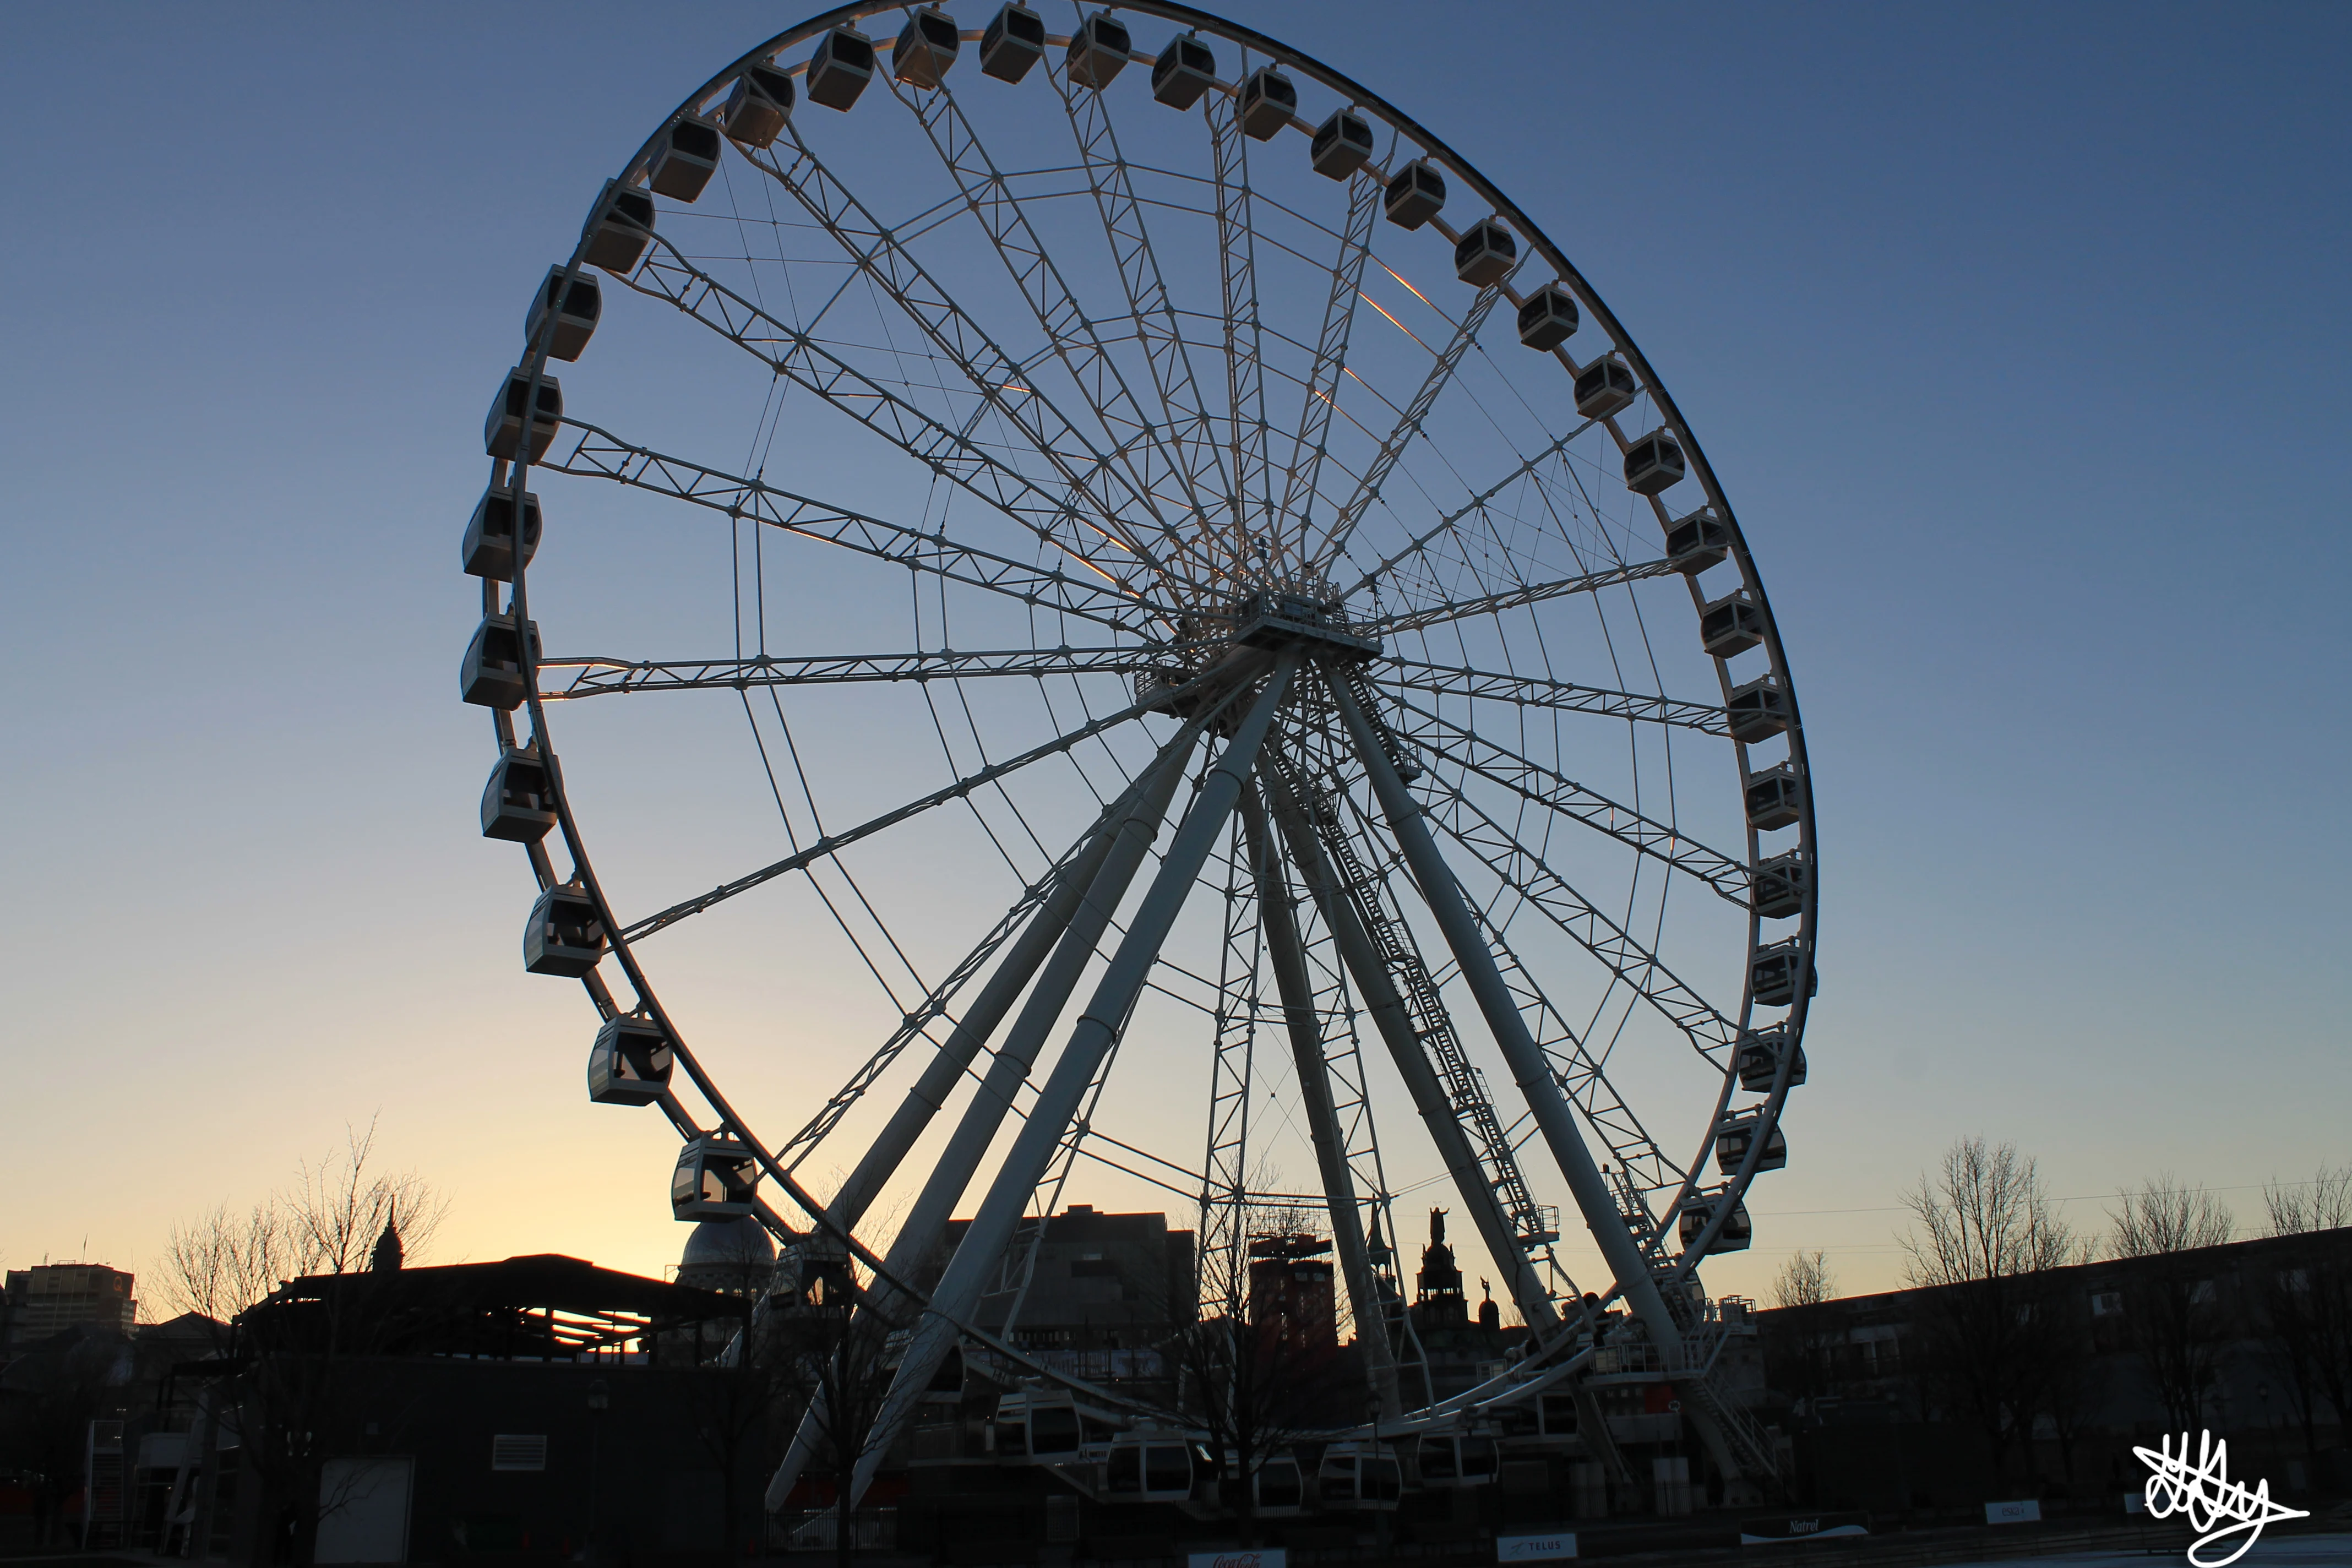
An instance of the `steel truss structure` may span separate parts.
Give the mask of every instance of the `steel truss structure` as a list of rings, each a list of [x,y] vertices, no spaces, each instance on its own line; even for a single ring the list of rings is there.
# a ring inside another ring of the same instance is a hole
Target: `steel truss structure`
[[[859,1469],[860,1489],[959,1345],[1144,1423],[1181,1418],[1040,1360],[1020,1333],[1043,1216],[1079,1175],[1198,1206],[1199,1311],[1244,1314],[1247,1242],[1264,1213],[1308,1206],[1327,1230],[1381,1435],[1458,1428],[1585,1373],[1608,1324],[1676,1369],[1718,1467],[1734,1480],[1771,1471],[1771,1447],[1710,1379],[1726,1332],[1696,1275],[1709,1254],[1747,1244],[1746,1188],[1779,1154],[1813,985],[1815,826],[1797,696],[1762,582],[1729,501],[1654,369],[1568,256],[1476,169],[1380,96],[1286,45],[1185,5],[1140,0],[1105,11],[1129,42],[1073,13],[1021,68],[967,16],[949,58],[900,6],[846,5],[763,42],[709,78],[623,168],[548,285],[489,425],[489,489],[467,543],[485,616],[464,679],[499,746],[484,831],[524,844],[541,894],[525,953],[534,970],[578,976],[603,1020],[593,1092],[657,1108],[681,1135],[677,1217],[751,1214],[894,1329],[896,1379]],[[1529,1336],[1503,1375],[1441,1397],[1397,1286],[1398,1209],[1422,1189],[1451,1193]],[[720,1058],[765,1094],[804,1097],[799,1131],[764,1138],[714,1076]],[[546,488],[546,560],[517,524],[505,556],[476,545],[531,484]],[[647,969],[655,936],[695,982],[673,1006]],[[1212,52],[1214,75],[1156,69],[1179,37]],[[704,864],[724,875],[687,897],[639,890]],[[909,31],[859,74],[861,24]],[[1242,90],[1262,70],[1290,84],[1295,109]]]

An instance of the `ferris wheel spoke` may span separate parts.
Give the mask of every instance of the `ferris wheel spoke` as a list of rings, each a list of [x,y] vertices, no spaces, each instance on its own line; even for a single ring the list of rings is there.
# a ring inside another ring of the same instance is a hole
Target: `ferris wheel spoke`
[[[1264,354],[1246,145],[1240,122],[1238,96],[1217,94],[1205,108],[1214,165],[1223,316],[1223,353],[1226,373],[1230,435],[1229,459],[1234,480],[1231,499],[1237,557],[1280,560],[1283,551],[1279,517],[1272,510],[1263,358]]]
[[[1332,414],[1336,408],[1365,266],[1370,254],[1372,225],[1381,202],[1381,183],[1361,174],[1349,181],[1349,205],[1338,258],[1331,267],[1331,282],[1309,371],[1303,383],[1303,399],[1277,521],[1297,531],[1297,548],[1303,556],[1313,521],[1308,514],[1318,498]]]
[[[1573,595],[1594,593],[1615,585],[1679,574],[1680,566],[1674,557],[1625,564],[1576,576],[1527,584],[1475,598],[1450,601],[1415,611],[1400,612],[1368,623],[1381,635],[1388,636],[1508,610]]]
[[[1391,656],[1367,674],[1380,686],[1421,691],[1438,697],[1475,700],[1488,700],[1525,707],[1589,713],[1609,718],[1677,726],[1727,739],[1727,718],[1721,705],[1584,686],[1571,682],[1431,663]]]
[[[537,661],[540,670],[577,670],[567,687],[541,693],[542,700],[571,700],[608,694],[803,686],[848,683],[950,680],[994,676],[1078,676],[1157,668],[1216,645],[1181,642],[1087,648],[1035,648],[982,652],[950,651],[830,656],[766,656],[705,660],[632,661],[593,657],[551,656]]]
[[[1747,865],[1703,844],[1672,824],[1659,822],[1513,751],[1468,726],[1454,723],[1400,695],[1394,699],[1397,707],[1423,721],[1412,734],[1434,756],[1497,784],[1526,800],[1570,818],[1703,882],[1728,901],[1744,908],[1749,901],[1750,878]],[[1438,741],[1425,739],[1433,730],[1441,733]]]
[[[1348,597],[1364,590],[1407,559],[1422,552],[1438,539],[1451,532],[1468,516],[1481,511],[1507,489],[1530,476],[1566,451],[1572,442],[1600,424],[1598,420],[1585,419],[1532,456],[1525,458],[1497,481],[1472,496],[1470,500],[1440,519],[1434,525],[1368,570],[1348,591]]]
[[[637,268],[624,280],[630,288],[672,305],[764,363],[774,372],[880,436],[916,460],[1017,521],[1088,570],[1124,585],[1122,573],[1106,567],[1087,542],[1089,535],[1130,559],[1112,561],[1122,572],[1157,564],[1071,496],[1059,497],[999,459],[965,431],[950,428],[824,346],[808,333],[786,323],[718,282],[658,236]]]
[[[592,425],[567,418],[564,425],[581,433],[571,452],[538,465],[552,471],[622,483],[731,516],[746,516],[786,532],[845,548],[920,573],[1001,594],[1039,609],[1076,616],[1141,636],[1149,618],[1172,622],[1177,611],[1141,596],[1087,561],[1080,563],[1095,581],[950,541],[943,532],[929,532],[796,494],[756,479],[747,479],[642,447]]]

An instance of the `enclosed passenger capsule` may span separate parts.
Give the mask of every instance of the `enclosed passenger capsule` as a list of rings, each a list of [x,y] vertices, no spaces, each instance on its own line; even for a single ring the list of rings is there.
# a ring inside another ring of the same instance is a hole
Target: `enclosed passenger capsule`
[[[1389,221],[1408,230],[1417,229],[1437,216],[1445,202],[1445,185],[1443,178],[1425,158],[1410,163],[1391,178],[1383,195],[1383,210]]]
[[[1727,1175],[1736,1172],[1753,1144],[1759,1128],[1763,1126],[1761,1107],[1727,1117],[1718,1128],[1716,1142],[1716,1158],[1719,1172]],[[1759,1156],[1756,1170],[1760,1172],[1785,1168],[1787,1162],[1787,1142],[1781,1130],[1775,1122],[1765,1138],[1763,1152]]]
[[[1700,1194],[1686,1201],[1679,1215],[1679,1237],[1685,1251],[1696,1244],[1712,1217],[1716,1208],[1723,1200],[1723,1194]],[[1752,1227],[1743,1204],[1736,1205],[1710,1246],[1710,1255],[1748,1249],[1752,1240]]]
[[[764,149],[772,145],[784,128],[793,105],[795,90],[790,75],[770,64],[757,64],[747,68],[735,82],[721,115],[727,136],[743,146]]]
[[[1783,1058],[1790,1054],[1790,1047],[1785,1025],[1776,1025],[1769,1028],[1748,1032],[1742,1037],[1736,1059],[1741,1089],[1753,1092],[1769,1092]],[[1801,1048],[1797,1047],[1787,1081],[1790,1089],[1802,1084],[1806,1079],[1807,1065]]]
[[[525,966],[529,973],[571,978],[584,976],[595,968],[607,945],[606,934],[593,900],[582,886],[574,882],[544,889],[533,905],[524,936]]]
[[[1797,971],[1803,965],[1799,942],[1794,938],[1759,949],[1750,961],[1751,996],[1756,1005],[1767,1007],[1790,1005],[1796,999]],[[1818,971],[1809,970],[1807,976],[1807,995],[1818,993]]]
[[[463,571],[470,575],[499,582],[510,582],[515,569],[516,525],[512,488],[494,485],[488,488],[468,521],[461,548]],[[541,513],[538,495],[526,491],[523,496],[521,535],[522,562],[526,564],[534,557],[541,534]]]
[[[1190,1446],[1180,1435],[1132,1430],[1112,1436],[1105,1460],[1104,1486],[1108,1500],[1137,1502],[1182,1502],[1192,1496],[1193,1482],[1193,1456]]]
[[[1626,486],[1637,494],[1655,496],[1685,479],[1687,470],[1684,453],[1672,434],[1661,428],[1635,440],[1627,449],[1622,465]]]
[[[1415,1459],[1422,1486],[1436,1489],[1457,1489],[1489,1484],[1496,1479],[1499,1461],[1496,1443],[1491,1436],[1434,1434],[1421,1436]]]
[[[1318,1472],[1319,1500],[1326,1510],[1360,1511],[1394,1511],[1402,1491],[1401,1466],[1381,1444],[1349,1441],[1332,1444],[1326,1449]]]
[[[1728,553],[1728,529],[1709,509],[1703,507],[1668,523],[1665,531],[1666,551],[1681,573],[1692,576],[1721,563]]]
[[[1458,277],[1465,282],[1479,288],[1492,287],[1507,277],[1517,262],[1517,241],[1507,227],[1493,218],[1481,220],[1465,232],[1454,247],[1454,263]]]
[[[992,1429],[993,1448],[998,1458],[1037,1463],[1061,1463],[1076,1458],[1087,1433],[1075,1400],[1065,1391],[1024,1390],[1000,1396]]]
[[[1786,695],[1774,678],[1769,674],[1734,689],[1725,709],[1730,737],[1743,743],[1751,743],[1787,730],[1790,722]]]
[[[1603,356],[1580,372],[1573,384],[1578,415],[1586,419],[1606,418],[1631,405],[1639,395],[1639,384],[1629,367],[1612,356]]]
[[[589,1095],[593,1103],[644,1105],[658,1101],[670,1082],[674,1065],[674,1048],[667,1033],[652,1019],[632,1015],[607,1019],[595,1037],[587,1070]]]
[[[601,313],[601,289],[593,278],[583,274],[566,283],[562,267],[551,267],[526,317],[526,343],[536,344],[542,331],[551,330],[548,351],[551,358],[571,362],[578,360],[593,334]]]
[[[1757,647],[1765,633],[1762,610],[1747,595],[1743,588],[1704,605],[1699,615],[1699,628],[1704,652],[1714,658],[1730,658]]]
[[[1518,308],[1517,331],[1522,344],[1531,349],[1548,353],[1575,334],[1580,323],[1578,308],[1572,296],[1557,282],[1546,284],[1536,291]]]
[[[820,39],[806,67],[804,86],[810,101],[844,112],[852,107],[872,79],[877,58],[873,43],[850,26],[833,28]]]
[[[1097,91],[1107,88],[1129,60],[1132,41],[1125,26],[1107,12],[1098,11],[1087,17],[1070,39],[1066,57],[1066,68],[1072,82]]]
[[[498,392],[485,419],[485,447],[489,457],[512,461],[524,446],[525,406],[530,396],[530,375],[522,367],[514,368]],[[562,415],[562,402],[560,383],[554,376],[541,375],[535,412],[530,422],[529,454],[530,461],[539,461],[552,444]]]
[[[479,804],[483,837],[519,843],[538,843],[556,824],[557,818],[550,776],[537,746],[504,749],[487,783]]]
[[[1151,68],[1151,94],[1160,103],[1181,110],[1190,109],[1217,79],[1213,53],[1194,37],[1180,35],[1163,48]]]
[[[1759,862],[1754,873],[1752,897],[1754,911],[1763,919],[1787,919],[1801,913],[1809,871],[1801,851],[1791,850]]]
[[[698,119],[682,118],[673,121],[658,146],[647,172],[647,184],[656,194],[687,203],[697,201],[716,169],[720,149],[720,133],[712,124]]]
[[[981,68],[985,75],[1010,82],[1019,82],[1044,56],[1045,31],[1041,16],[1024,5],[1011,3],[1003,5],[983,32],[981,46]]]
[[[461,665],[461,699],[467,703],[510,711],[520,706],[526,695],[521,656],[522,649],[514,617],[510,612],[485,615],[469,643]],[[534,658],[539,651],[537,624],[531,623],[528,629]]]
[[[1253,71],[1242,83],[1238,96],[1238,114],[1242,129],[1250,138],[1263,142],[1269,140],[1292,121],[1298,102],[1296,88],[1289,79],[1270,66]]]
[[[1750,775],[1744,791],[1748,823],[1754,828],[1767,831],[1787,826],[1798,821],[1801,810],[1801,778],[1794,762],[1786,761]]]
[[[1252,1476],[1253,1501],[1257,1517],[1295,1517],[1304,1512],[1305,1489],[1303,1474],[1296,1458],[1285,1455],[1265,1459]]]
[[[1345,180],[1368,162],[1375,148],[1370,123],[1351,110],[1343,109],[1333,113],[1315,131],[1311,142],[1310,162],[1314,171],[1335,180]]]
[[[925,89],[937,89],[960,55],[961,40],[952,18],[934,5],[919,9],[902,28],[894,46],[892,62],[895,79]]]
[[[617,277],[625,277],[633,269],[654,236],[655,207],[647,194],[614,181],[607,181],[583,229],[588,242],[585,261]]]
[[[671,1194],[674,1218],[683,1221],[729,1217],[752,1214],[759,1168],[754,1155],[744,1144],[724,1136],[706,1135],[687,1142],[674,1171]]]

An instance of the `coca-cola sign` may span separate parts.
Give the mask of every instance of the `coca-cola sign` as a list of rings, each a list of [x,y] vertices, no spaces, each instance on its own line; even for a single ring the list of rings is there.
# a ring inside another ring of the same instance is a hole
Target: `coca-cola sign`
[[[1287,1568],[1286,1552],[1282,1549],[1236,1550],[1188,1553],[1187,1568]]]

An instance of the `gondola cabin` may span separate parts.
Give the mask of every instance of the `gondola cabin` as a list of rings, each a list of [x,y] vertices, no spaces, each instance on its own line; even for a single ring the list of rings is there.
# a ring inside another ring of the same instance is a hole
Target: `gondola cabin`
[[[1576,333],[1580,323],[1578,308],[1572,296],[1557,283],[1548,283],[1529,296],[1517,311],[1517,331],[1523,346],[1541,352],[1550,352]]]
[[[1458,278],[1465,283],[1483,289],[1500,283],[1516,264],[1517,256],[1516,241],[1507,226],[1489,217],[1472,226],[1456,243],[1454,258]]]
[[[1727,1175],[1736,1173],[1753,1143],[1761,1122],[1761,1109],[1726,1118],[1717,1135],[1715,1156],[1720,1173]],[[1755,1167],[1759,1172],[1786,1168],[1788,1145],[1781,1129],[1775,1123],[1765,1137],[1764,1149]]]
[[[1743,743],[1752,743],[1787,730],[1790,721],[1786,694],[1772,676],[1767,675],[1734,689],[1725,708],[1730,737]]]
[[[659,1025],[649,1018],[623,1015],[606,1021],[595,1037],[586,1073],[591,1101],[604,1104],[643,1105],[657,1102],[669,1085],[674,1065],[672,1042]]]
[[[528,313],[526,323],[526,344],[537,344],[543,331],[549,332],[548,352],[552,358],[568,362],[578,361],[593,332],[601,313],[601,288],[593,278],[583,274],[566,282],[562,267],[551,267]]]
[[[1703,650],[1711,657],[1727,658],[1753,648],[1762,640],[1765,621],[1760,608],[1741,589],[1704,605],[1698,617]]]
[[[1328,1511],[1394,1511],[1402,1493],[1402,1467],[1383,1444],[1345,1440],[1327,1447],[1318,1469],[1318,1489],[1320,1505]]]
[[[1808,873],[1804,859],[1799,851],[1791,850],[1759,862],[1754,873],[1752,901],[1756,913],[1763,919],[1785,919],[1798,915],[1801,910]]]
[[[1790,1005],[1796,1000],[1797,971],[1803,966],[1797,939],[1791,939],[1759,949],[1750,960],[1751,996],[1756,1005],[1768,1007]],[[1808,969],[1807,995],[1818,993],[1818,971]]]
[[[1438,215],[1444,204],[1446,193],[1444,177],[1424,159],[1409,163],[1391,178],[1383,195],[1383,209],[1388,221],[1408,230],[1418,229]]]
[[[1344,109],[1334,112],[1314,132],[1310,145],[1310,163],[1315,172],[1335,180],[1345,180],[1368,162],[1375,148],[1370,123],[1352,110]]]
[[[845,25],[827,31],[820,39],[810,58],[803,78],[808,100],[844,112],[851,109],[872,79],[877,59],[873,42]]]
[[[1639,495],[1653,496],[1660,494],[1686,477],[1686,465],[1682,447],[1670,433],[1662,429],[1637,439],[1628,447],[1622,463],[1626,487]]]
[[[588,243],[584,257],[587,263],[618,277],[625,277],[635,267],[654,235],[655,207],[648,195],[615,181],[607,181],[583,229]]]
[[[1573,384],[1577,412],[1584,419],[1603,419],[1629,406],[1639,395],[1639,384],[1630,368],[1613,357],[1602,357],[1579,373]]]
[[[1790,1053],[1786,1026],[1776,1025],[1769,1028],[1749,1032],[1743,1037],[1735,1060],[1741,1088],[1751,1092],[1770,1092],[1783,1058]],[[1788,1085],[1791,1088],[1803,1084],[1806,1079],[1806,1060],[1800,1047],[1790,1068]]]
[[[1269,66],[1252,72],[1241,85],[1237,100],[1239,120],[1244,132],[1255,141],[1267,141],[1293,121],[1297,106],[1297,89],[1288,78]]]
[[[1703,1194],[1688,1199],[1679,1213],[1679,1237],[1685,1251],[1696,1245],[1723,1198],[1722,1194]],[[1752,1241],[1752,1227],[1743,1204],[1736,1205],[1708,1248],[1710,1255],[1748,1249]]]
[[[558,822],[550,778],[537,746],[505,749],[487,781],[480,803],[481,835],[488,838],[528,844],[539,842]]]
[[[925,6],[911,16],[898,34],[893,48],[892,68],[894,79],[924,89],[937,89],[960,55],[961,39],[952,18],[935,6]]]
[[[1774,830],[1796,824],[1801,815],[1801,781],[1795,763],[1786,761],[1749,776],[1745,790],[1746,811],[1749,826],[1761,831]]]
[[[1132,1502],[1181,1502],[1190,1500],[1193,1488],[1193,1455],[1190,1444],[1179,1434],[1130,1430],[1111,1436],[1104,1461],[1104,1489],[1108,1500]]]
[[[1295,1517],[1305,1512],[1305,1487],[1303,1472],[1297,1459],[1286,1454],[1265,1459],[1251,1476],[1254,1509],[1258,1517]]]
[[[759,64],[747,68],[735,82],[721,115],[726,135],[743,146],[762,149],[772,146],[783,131],[794,103],[795,89],[791,75],[769,64]]]
[[[1163,105],[1180,110],[1189,110],[1217,81],[1213,53],[1194,37],[1180,36],[1171,40],[1154,63],[1150,77],[1152,97]]]
[[[1087,1445],[1108,1443],[1114,1430],[1109,1422],[1093,1411],[1082,1411],[1072,1395],[1059,1389],[1029,1389],[1001,1394],[992,1427],[992,1441],[998,1460],[1045,1464],[1074,1462]]]
[[[1025,5],[1015,3],[1003,5],[984,29],[981,44],[981,68],[986,76],[1011,82],[1018,83],[1043,57],[1046,32],[1041,15]]]
[[[697,201],[717,167],[721,143],[720,132],[709,121],[682,117],[670,124],[667,135],[661,138],[647,171],[647,184],[656,194],[686,203]]]
[[[524,955],[527,973],[575,979],[593,972],[606,949],[607,937],[593,900],[578,883],[556,886],[543,890],[532,907],[524,935]]]
[[[494,485],[488,488],[476,507],[466,529],[461,550],[463,571],[471,575],[497,582],[510,582],[515,569],[516,525],[512,488]],[[526,491],[523,496],[521,536],[522,560],[526,565],[534,556],[541,536],[542,516],[537,493]]]
[[[1415,1459],[1421,1486],[1433,1489],[1457,1489],[1490,1484],[1497,1478],[1499,1460],[1497,1447],[1493,1436],[1448,1434],[1425,1434],[1419,1440]]]
[[[1668,523],[1665,531],[1666,552],[1680,572],[1692,576],[1725,561],[1728,552],[1728,530],[1709,508],[1703,507]]]
[[[743,1143],[723,1136],[705,1135],[688,1141],[674,1170],[671,1196],[674,1217],[681,1221],[731,1217],[753,1213],[759,1168],[755,1156]]]
[[[461,700],[469,704],[510,711],[520,706],[526,695],[520,645],[514,616],[509,613],[486,615],[478,626],[461,663]],[[538,653],[538,633],[535,622],[528,627],[534,656]]]
[[[1106,89],[1129,62],[1131,55],[1131,38],[1125,26],[1107,12],[1099,11],[1088,16],[1071,37],[1066,56],[1066,68],[1073,83],[1098,91]]]
[[[530,374],[523,367],[513,368],[495,396],[485,419],[485,447],[489,456],[512,462],[524,447],[525,408],[530,399]],[[538,386],[535,413],[530,421],[529,455],[531,462],[541,461],[554,440],[562,412],[561,384],[554,376],[542,374]]]

